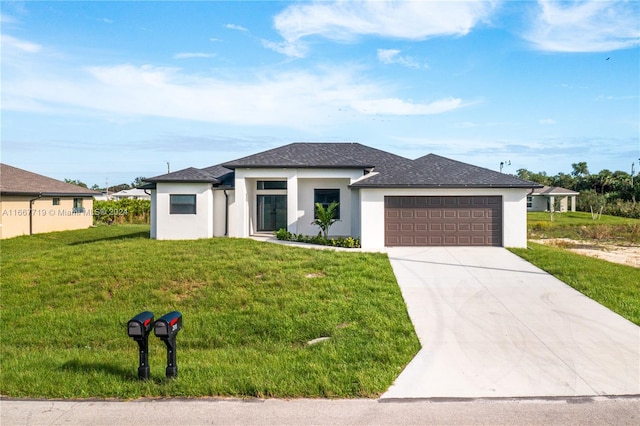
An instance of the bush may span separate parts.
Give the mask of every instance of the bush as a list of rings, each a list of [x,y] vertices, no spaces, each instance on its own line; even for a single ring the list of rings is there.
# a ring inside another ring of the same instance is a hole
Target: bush
[[[150,210],[151,204],[150,200],[134,199],[123,199],[119,200],[95,200],[93,204],[93,214],[94,224],[114,224],[112,223],[120,224],[125,223],[134,224],[146,224],[150,223]]]
[[[276,237],[278,240],[299,242],[304,243],[329,246],[345,248],[361,248],[360,241],[358,238],[349,237],[327,238],[319,234],[315,236],[309,236],[301,234],[294,234],[282,228],[276,232]]]

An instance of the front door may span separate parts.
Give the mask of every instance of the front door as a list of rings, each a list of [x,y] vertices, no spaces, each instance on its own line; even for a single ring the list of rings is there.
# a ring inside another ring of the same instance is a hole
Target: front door
[[[287,229],[287,195],[257,195],[258,219],[258,231],[276,231],[282,228]]]

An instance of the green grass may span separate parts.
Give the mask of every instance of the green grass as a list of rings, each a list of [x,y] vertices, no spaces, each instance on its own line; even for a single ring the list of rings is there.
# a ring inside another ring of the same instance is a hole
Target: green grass
[[[528,212],[528,219],[529,238],[566,238],[586,240],[596,240],[627,244],[635,244],[640,242],[640,220],[603,215],[597,220],[593,220],[591,213],[577,212],[554,213],[554,221],[551,221],[549,212]]]
[[[332,397],[375,397],[384,392],[420,348],[387,257],[381,254],[330,252],[269,244],[243,239],[211,239],[191,241],[158,241],[148,239],[148,225],[124,225],[14,238],[1,242],[0,393],[5,396],[62,398],[103,397],[130,398],[149,396]],[[151,381],[137,380],[137,344],[127,336],[126,325],[130,318],[144,309],[154,312],[157,317],[174,309],[183,312],[183,329],[177,336],[178,379],[165,380],[166,350],[160,339],[150,336]],[[323,335],[332,337],[311,347],[305,342]]]
[[[572,253],[560,248],[532,243],[530,243],[528,249],[509,249],[514,253],[553,275],[562,281],[589,297],[640,326],[640,269],[624,265],[617,264],[594,258]]]
[[[516,254],[551,274],[586,295],[636,324],[640,324],[640,269],[570,252],[563,248],[530,243],[528,249],[510,249]],[[556,213],[552,223],[548,212],[528,212],[528,228],[530,238],[564,238],[629,245],[640,243],[640,220],[603,215],[599,220],[593,220],[590,213],[576,212]]]

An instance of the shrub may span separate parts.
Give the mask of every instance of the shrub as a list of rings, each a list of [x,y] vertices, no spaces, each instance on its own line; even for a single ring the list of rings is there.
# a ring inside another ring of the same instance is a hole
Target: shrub
[[[301,234],[294,234],[282,228],[276,232],[276,237],[278,240],[299,242],[304,243],[329,246],[345,248],[361,248],[360,242],[359,238],[347,237],[329,238],[325,237],[319,233],[317,236],[309,236]]]
[[[107,224],[117,223],[118,224],[126,223],[133,224],[146,224],[150,223],[150,210],[151,204],[150,200],[134,199],[122,199],[120,200],[95,200],[93,204],[93,216],[94,224],[102,223]]]

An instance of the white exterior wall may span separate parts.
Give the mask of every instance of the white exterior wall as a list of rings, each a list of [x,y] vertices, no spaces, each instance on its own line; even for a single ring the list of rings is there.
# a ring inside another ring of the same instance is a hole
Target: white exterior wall
[[[340,179],[336,178],[328,179],[313,178],[311,179],[299,179],[299,201],[298,232],[307,235],[316,235],[321,229],[316,225],[312,225],[314,218],[315,207],[314,200],[314,189],[339,189],[340,193],[340,219],[329,228],[329,236],[350,236],[352,227],[351,220],[352,203],[351,191],[348,187],[350,180],[345,178]]]
[[[227,199],[229,195],[230,190],[227,190],[227,197],[224,190],[213,190],[213,236],[216,237],[226,236],[227,228],[226,230],[227,223],[225,222],[229,219],[227,216]]]
[[[314,198],[314,189],[340,189],[340,199],[341,220],[333,225],[330,229],[330,234],[344,236],[351,235],[352,227],[352,195],[348,185],[362,177],[363,171],[358,169],[313,169],[309,168],[295,169],[284,169],[258,168],[254,169],[235,169],[235,201],[230,209],[230,216],[234,217],[234,225],[230,228],[229,237],[247,237],[256,232],[257,228],[257,193],[272,194],[287,193],[287,227],[289,232],[313,235],[318,234],[319,228],[310,224],[313,220]],[[256,186],[258,180],[287,180],[287,190],[271,191],[257,191]]]
[[[503,246],[508,247],[526,247],[527,243],[526,222],[526,196],[530,190],[526,189],[468,189],[360,189],[361,207],[361,244],[363,249],[370,250],[384,249],[384,196],[490,196],[501,195],[503,202]]]
[[[209,183],[160,183],[156,185],[156,215],[157,219],[156,232],[156,238],[160,240],[196,239],[213,237],[213,192]],[[170,214],[170,194],[196,194],[196,214]],[[225,221],[223,216],[221,220]]]

